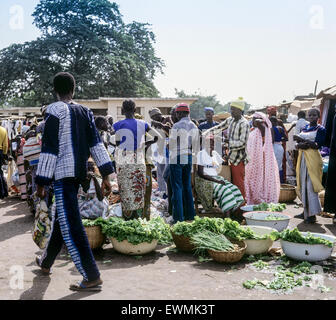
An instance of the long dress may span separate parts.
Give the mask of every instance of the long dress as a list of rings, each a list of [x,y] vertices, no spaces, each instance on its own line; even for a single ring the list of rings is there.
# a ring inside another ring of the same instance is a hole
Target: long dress
[[[325,205],[324,210],[325,212],[332,213],[336,213],[336,179],[335,181],[336,173],[336,118],[335,116],[333,123],[333,128],[330,147],[330,154],[328,171],[328,175],[326,183]]]
[[[307,219],[310,217],[320,214],[322,209],[319,197],[319,192],[323,190],[322,181],[322,167],[323,163],[322,158],[318,150],[312,149],[308,149],[307,151],[303,150],[299,150],[299,157],[297,167],[297,180],[298,188],[304,208],[304,218]],[[319,147],[323,146],[325,139],[325,129],[321,126],[311,127],[307,126],[299,135],[303,139],[312,141],[318,143]]]
[[[268,128],[265,127],[265,134],[264,145],[262,135],[259,129],[253,128],[250,134],[247,146],[247,150],[250,160],[246,167],[245,185],[247,205],[259,204],[264,202],[269,203],[278,203],[280,192],[280,180],[278,172],[278,167],[272,144],[271,125],[270,121],[265,117],[268,124]]]
[[[115,156],[117,176],[123,216],[126,220],[130,220],[144,217],[145,211],[146,179],[146,173],[147,171],[145,159],[145,135],[148,130],[148,124],[143,121],[132,119],[125,119],[114,124],[113,127],[116,133],[116,140],[121,142],[119,146],[116,149]]]

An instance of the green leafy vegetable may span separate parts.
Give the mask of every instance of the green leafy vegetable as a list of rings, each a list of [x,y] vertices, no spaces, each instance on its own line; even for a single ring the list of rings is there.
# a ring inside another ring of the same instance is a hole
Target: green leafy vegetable
[[[267,216],[265,220],[268,221],[279,221],[286,220],[286,218],[280,216],[270,215],[268,216]]]
[[[256,211],[263,211],[278,212],[282,212],[287,208],[286,204],[279,204],[269,203],[271,204],[265,203],[261,203],[261,204],[253,206],[253,210]]]
[[[224,235],[214,233],[210,231],[205,230],[194,235],[191,238],[192,243],[196,246],[196,254],[201,255],[199,256],[204,256],[206,255],[208,250],[218,251],[221,252],[225,252],[234,251],[235,249],[235,245],[230,242]]]
[[[120,218],[114,217],[106,220],[99,218],[95,220],[83,220],[84,227],[101,226],[103,234],[104,234],[108,237],[116,238],[119,242],[126,240],[132,244],[137,245],[145,242],[150,243],[154,240],[158,240],[158,244],[172,244],[172,239],[169,225],[166,224],[162,218],[158,217],[148,221],[142,219],[126,221]]]
[[[279,236],[281,239],[290,242],[308,244],[312,245],[319,244],[325,245],[331,248],[333,247],[334,243],[332,242],[319,237],[316,237],[310,234],[309,232],[307,236],[304,236],[298,229],[298,228],[296,228],[292,230],[287,229],[280,233]]]
[[[240,241],[245,240],[264,240],[270,238],[273,240],[277,240],[278,234],[273,232],[273,233],[269,235],[259,236],[250,228],[245,228],[241,226],[238,222],[230,219],[212,218],[204,218],[196,217],[192,223],[180,222],[176,224],[172,227],[172,232],[177,235],[184,236],[190,238],[197,233],[205,230],[210,231],[217,234],[222,234],[229,238]]]
[[[261,260],[258,261],[252,264],[253,266],[259,270],[267,269],[269,268],[269,264]]]

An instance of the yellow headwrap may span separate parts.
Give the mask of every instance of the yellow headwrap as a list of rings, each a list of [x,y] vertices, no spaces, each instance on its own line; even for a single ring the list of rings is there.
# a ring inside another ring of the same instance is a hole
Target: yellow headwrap
[[[244,111],[246,103],[245,102],[241,96],[239,99],[238,97],[238,100],[231,102],[231,107],[234,107],[239,109],[243,111]]]

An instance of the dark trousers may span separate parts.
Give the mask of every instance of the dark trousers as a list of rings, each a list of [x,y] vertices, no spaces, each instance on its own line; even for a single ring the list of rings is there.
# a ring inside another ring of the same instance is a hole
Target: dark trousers
[[[177,160],[177,164],[170,164],[170,182],[172,190],[172,205],[174,222],[178,222],[194,220],[195,214],[196,216],[194,205],[191,182],[192,156],[190,155],[187,160],[185,165],[181,160],[181,158],[179,155]]]
[[[54,183],[54,190],[56,201],[56,213],[52,223],[52,231],[50,239],[41,259],[41,266],[44,268],[51,268],[57,256],[60,252],[64,241],[65,243],[73,261],[74,261],[76,267],[83,277],[85,281],[94,281],[99,279],[100,275],[88,241],[86,233],[84,228],[82,222],[78,206],[77,193],[78,195],[79,182],[74,179],[62,179],[64,180],[59,180]]]

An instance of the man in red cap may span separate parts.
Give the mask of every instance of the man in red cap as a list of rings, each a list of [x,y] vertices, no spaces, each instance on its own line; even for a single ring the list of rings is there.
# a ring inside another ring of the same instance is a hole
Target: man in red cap
[[[194,220],[195,212],[191,183],[192,155],[193,146],[197,146],[199,142],[199,131],[195,124],[190,120],[190,107],[186,104],[180,104],[176,106],[176,116],[178,121],[172,128],[169,141],[170,165],[170,180],[172,191],[172,197],[173,217],[175,223],[185,221],[189,221]]]

